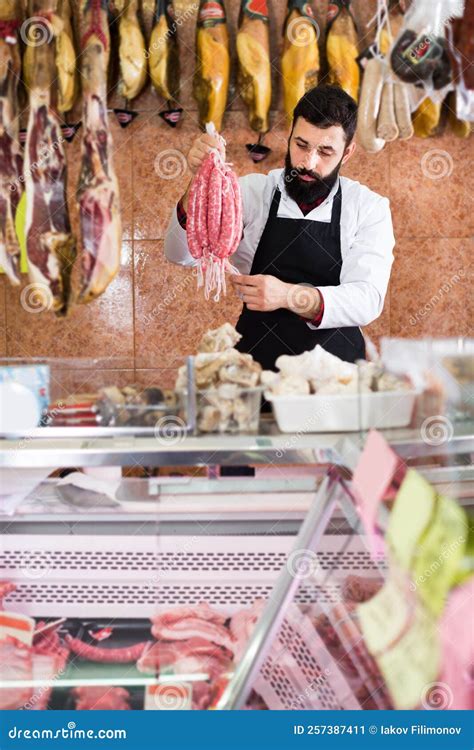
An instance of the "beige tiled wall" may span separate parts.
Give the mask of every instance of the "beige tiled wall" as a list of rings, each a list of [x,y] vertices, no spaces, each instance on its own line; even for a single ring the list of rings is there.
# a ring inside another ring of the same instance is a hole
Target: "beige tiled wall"
[[[175,2],[176,13],[184,19],[180,27],[183,119],[177,130],[170,129],[156,114],[164,106],[149,89],[132,105],[141,113],[128,129],[121,130],[111,115],[116,167],[121,191],[123,232],[121,272],[100,299],[86,306],[75,306],[66,320],[55,319],[52,314],[28,312],[20,302],[20,289],[10,287],[4,277],[0,275],[0,356],[21,357],[44,356],[97,358],[96,370],[109,370],[110,380],[152,382],[158,377],[170,383],[173,369],[159,377],[156,368],[173,368],[183,355],[193,352],[198,337],[206,329],[237,318],[241,304],[231,292],[220,304],[205,301],[189,271],[168,264],[163,256],[163,238],[168,217],[188,181],[185,158],[191,142],[198,132],[195,104],[191,94],[195,17],[193,2]],[[357,179],[390,198],[396,237],[396,259],[382,317],[367,329],[376,340],[381,335],[467,335],[473,326],[472,293],[467,271],[473,250],[473,191],[472,138],[467,142],[447,134],[427,140],[414,139],[389,145],[378,155],[367,155],[360,149],[343,172],[349,177]],[[265,172],[282,164],[286,146],[287,131],[282,113],[278,65],[285,0],[270,1],[274,82],[272,129],[265,142],[273,149],[269,158],[256,167],[248,158],[244,145],[253,140],[242,105],[235,93],[234,74],[223,134],[228,141],[228,157],[240,175],[253,171]],[[79,165],[80,135],[68,146],[70,210],[77,229],[77,208],[73,200]],[[434,149],[443,152],[440,156],[449,174],[440,179],[429,178],[422,169],[423,159],[437,159]],[[354,5],[363,39],[365,24],[376,4],[357,0]],[[84,390],[94,387],[105,374],[89,372],[79,377]],[[226,2],[231,28],[235,28],[239,1]],[[324,3],[313,3],[319,23],[324,16]],[[111,101],[117,106],[124,105],[114,96]],[[81,116],[79,108],[70,121]]]

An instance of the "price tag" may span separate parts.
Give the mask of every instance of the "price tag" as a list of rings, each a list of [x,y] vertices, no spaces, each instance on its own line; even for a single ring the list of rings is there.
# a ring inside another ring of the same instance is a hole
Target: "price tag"
[[[378,657],[377,661],[391,693],[395,708],[402,710],[414,709],[426,700],[426,687],[435,681],[438,675],[440,666],[440,648],[436,623],[420,605],[416,610],[414,619],[410,626],[397,643],[385,653]]]
[[[384,496],[390,485],[399,463],[399,459],[389,446],[383,437],[376,430],[370,430],[362,455],[354,471],[352,487],[364,526],[369,538],[372,554],[377,555],[383,548],[382,542],[375,532],[375,526],[378,508]]]
[[[358,606],[357,612],[365,643],[376,660],[392,696],[395,708],[400,709],[414,709],[424,701],[424,689],[437,678],[440,662],[440,650],[436,625],[436,621],[418,600],[414,593],[408,589],[408,580],[403,574],[397,575],[393,569],[390,577],[381,590],[369,601]]]
[[[427,530],[418,543],[415,555],[415,560],[412,568],[413,586],[419,593],[425,604],[435,616],[439,616],[443,611],[449,591],[454,583],[455,576],[463,558],[468,532],[468,521],[463,509],[453,499],[443,496],[437,496],[434,516]]]
[[[0,640],[4,640],[8,637],[13,637],[20,641],[26,645],[31,646],[33,639],[33,635],[35,627],[35,619],[16,612],[4,611],[0,613]]]
[[[393,507],[391,511],[389,525],[387,531],[387,540],[392,554],[400,565],[406,570],[411,569],[419,540],[426,529],[434,512],[436,495],[432,486],[419,474],[411,468],[407,473],[398,493]]]
[[[359,605],[357,611],[365,641],[372,654],[377,655],[389,648],[400,636],[409,624],[411,615],[415,606],[415,599],[412,592],[408,590],[408,580],[394,570],[382,588],[370,600]]]

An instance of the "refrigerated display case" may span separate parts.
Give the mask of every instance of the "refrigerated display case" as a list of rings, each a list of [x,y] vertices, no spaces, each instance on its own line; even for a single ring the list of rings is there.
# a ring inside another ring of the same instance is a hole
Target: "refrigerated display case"
[[[275,580],[315,494],[318,478],[299,479],[290,489],[288,481],[263,481],[219,480],[151,478],[147,480],[123,479],[120,486],[120,506],[84,506],[84,492],[60,480],[48,480],[38,487],[15,509],[14,515],[3,517],[0,577],[16,586],[4,599],[5,611],[34,617],[36,622],[59,622],[58,635],[64,648],[78,646],[69,636],[102,649],[102,660],[108,648],[129,648],[132,644],[147,643],[144,663],[164,659],[158,674],[149,665],[144,673],[136,669],[137,651],[132,662],[120,663],[122,656],[115,653],[116,663],[93,662],[71,652],[66,662],[50,682],[54,687],[50,700],[52,707],[65,708],[74,704],[73,688],[94,688],[97,699],[101,688],[121,688],[130,694],[112,692],[118,705],[124,702],[141,709],[152,700],[151,686],[186,684],[186,694],[195,695],[194,702],[211,701],[214,682],[232,667],[232,652],[211,641],[206,645],[206,628],[213,627],[221,638],[231,640],[228,618],[257,600],[269,598]],[[178,632],[173,651],[170,644],[158,654],[152,631],[152,618],[185,606],[198,613],[203,602],[211,619],[202,621],[194,613],[188,639]],[[35,656],[19,682],[3,675],[2,690],[32,690],[31,695],[20,694],[21,705],[34,702],[35,690],[44,692],[48,683],[32,674]],[[202,651],[212,667],[212,681],[201,674]],[[87,690],[79,700],[86,700]]]
[[[372,557],[351,491],[350,478],[367,438],[367,431],[280,434],[270,417],[262,415],[258,434],[224,435],[194,435],[193,403],[190,417],[178,430],[151,432],[149,427],[42,427],[0,439],[0,585],[4,611],[0,618],[1,645],[0,703],[3,707],[152,709],[173,708],[261,709],[334,708],[391,708],[394,701],[375,659],[362,642],[355,612],[359,588],[375,594],[391,571],[385,559]],[[441,492],[455,497],[462,508],[472,507],[474,479],[470,455],[474,452],[474,423],[464,414],[460,421],[422,412],[413,427],[382,431],[386,441],[406,465],[415,466]],[[256,477],[219,477],[219,467],[251,466]],[[71,383],[83,382],[85,371],[64,369],[65,394],[75,391]],[[183,476],[155,475],[170,466],[182,472]]]
[[[229,479],[177,478],[121,479],[115,495],[116,504],[91,505],[91,495],[62,479],[47,479],[20,502],[10,516],[3,515],[0,578],[16,586],[4,596],[4,611],[34,618],[36,628],[53,628],[59,637],[41,644],[35,638],[27,659],[8,653],[3,661],[0,697],[6,707],[44,708],[221,709],[358,709],[394,707],[379,667],[363,643],[354,612],[357,603],[378,591],[388,576],[387,560],[373,558],[351,496],[348,470],[334,467],[313,469],[311,474],[293,479]],[[474,477],[469,466],[427,469],[426,475],[442,492],[447,487],[465,508],[473,505]]]

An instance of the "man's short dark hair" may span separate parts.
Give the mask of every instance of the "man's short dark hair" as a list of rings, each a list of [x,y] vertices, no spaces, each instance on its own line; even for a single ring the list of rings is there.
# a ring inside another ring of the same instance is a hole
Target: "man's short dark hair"
[[[327,128],[334,125],[342,125],[346,138],[346,144],[350,143],[355,134],[357,119],[357,102],[339,86],[323,84],[308,90],[299,101],[294,109],[292,131],[298,117],[302,117],[311,124],[320,128]]]

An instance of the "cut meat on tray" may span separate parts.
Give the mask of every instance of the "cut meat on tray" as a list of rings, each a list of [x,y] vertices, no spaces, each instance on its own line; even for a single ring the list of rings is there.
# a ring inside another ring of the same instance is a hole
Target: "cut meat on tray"
[[[99,686],[82,686],[71,689],[71,693],[76,702],[75,706],[76,710],[130,710],[130,694],[126,689],[121,687]]]
[[[32,654],[30,648],[16,640],[15,638],[8,637],[0,642],[0,678],[3,683],[12,680],[31,680],[33,673]],[[0,688],[0,710],[9,710],[20,709],[30,700],[33,691],[31,687],[26,687],[16,688],[10,687]]]
[[[211,701],[213,692],[211,685],[206,682],[192,682],[192,706],[194,710],[203,710],[207,709]]]
[[[162,671],[172,666],[175,673],[186,673],[190,674],[203,673],[207,675],[212,679],[230,668],[232,661],[231,653],[199,636],[185,640],[172,643],[158,642],[150,646],[143,654],[137,664],[138,671],[154,673]]]
[[[199,637],[226,648],[233,651],[233,644],[228,630],[224,627],[208,621],[203,621],[197,618],[187,618],[182,620],[178,621],[167,627],[157,627],[155,624],[152,628],[153,635],[159,640],[186,640],[195,637]]]
[[[70,651],[61,643],[57,625],[33,638],[33,645],[28,645],[9,635],[0,640],[0,681],[5,682],[12,680],[33,680],[38,683],[52,681],[63,671]],[[0,710],[24,708],[31,709],[46,709],[52,692],[52,688],[43,686],[39,688],[26,687],[18,688],[12,687],[0,688]],[[0,611],[3,597],[15,589],[15,584],[6,582],[0,582]],[[45,624],[41,621],[36,625],[36,630],[42,629]]]
[[[348,601],[360,603],[368,601],[373,596],[377,593],[383,584],[383,580],[380,578],[372,578],[355,575],[348,575],[343,583],[342,590],[343,598]]]
[[[230,621],[230,629],[236,644],[234,648],[235,657],[241,657],[247,646],[249,640],[265,606],[264,600],[256,600],[251,607],[243,609],[233,615]]]
[[[168,641],[185,640],[197,637],[224,647],[233,652],[233,643],[229,631],[223,624],[226,618],[213,610],[204,602],[194,607],[178,607],[152,618],[152,633],[155,638]]]
[[[211,621],[217,624],[222,624],[226,621],[226,617],[210,607],[206,602],[199,603],[201,604],[189,606],[186,605],[178,606],[166,611],[162,614],[154,616],[152,619],[154,625],[159,626],[172,624],[173,622],[190,617]]]

